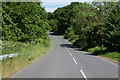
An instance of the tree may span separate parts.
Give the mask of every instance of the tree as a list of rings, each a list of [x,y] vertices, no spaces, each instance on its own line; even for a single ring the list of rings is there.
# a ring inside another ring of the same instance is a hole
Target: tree
[[[71,4],[61,8],[58,8],[53,14],[53,15],[52,19],[56,20],[56,27],[58,29],[53,29],[59,34],[63,34],[65,38],[72,42],[73,42],[73,44],[84,50],[86,50],[93,47],[98,46],[106,47],[108,50],[109,51],[119,51],[120,37],[120,33],[119,20],[120,22],[119,12],[120,10],[119,3],[112,3],[106,2],[108,3],[98,2],[94,2],[91,4],[86,3],[72,2]]]
[[[50,27],[48,23],[47,17],[47,13],[44,8],[41,7],[41,3],[33,2],[24,2],[26,3],[22,2],[21,3],[17,2],[4,2],[2,7],[3,17],[3,26],[2,24],[3,30],[3,34],[2,39],[5,40],[9,40],[25,42],[34,43],[40,42],[44,42],[48,37],[46,32],[50,29]]]

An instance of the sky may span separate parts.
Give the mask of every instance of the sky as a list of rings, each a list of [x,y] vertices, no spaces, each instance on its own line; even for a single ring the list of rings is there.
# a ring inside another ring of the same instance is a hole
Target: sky
[[[88,3],[92,1],[93,0],[41,0],[43,8],[44,6],[47,12],[54,12],[54,9],[55,11],[58,7],[62,7],[68,5],[72,2],[87,2]]]

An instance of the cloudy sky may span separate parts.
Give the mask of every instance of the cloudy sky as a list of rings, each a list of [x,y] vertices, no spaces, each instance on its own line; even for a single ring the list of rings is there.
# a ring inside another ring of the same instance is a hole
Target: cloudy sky
[[[47,12],[52,12],[59,7],[62,7],[68,5],[72,2],[88,2],[88,3],[92,1],[93,0],[41,0],[43,8],[44,6]]]

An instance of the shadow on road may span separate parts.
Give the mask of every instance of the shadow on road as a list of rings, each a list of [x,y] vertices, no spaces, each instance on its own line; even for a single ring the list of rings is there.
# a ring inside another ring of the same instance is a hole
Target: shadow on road
[[[85,55],[96,56],[98,55],[94,55],[89,53],[85,51],[83,51],[79,48],[78,48],[72,44],[62,44],[60,45],[61,47],[72,48],[77,52],[81,53]]]
[[[60,46],[62,47],[71,48],[75,49],[77,51],[82,51],[80,50],[82,49],[78,48],[72,44],[61,44]]]
[[[53,32],[48,32],[49,35],[57,36],[61,36],[57,34],[56,34]]]
[[[63,47],[70,48],[75,48],[75,46],[71,44],[62,44],[59,46]]]
[[[84,51],[72,44],[60,44],[61,47],[71,48],[75,50],[77,52],[81,53],[85,55],[96,56],[98,55],[89,54],[88,52]],[[50,36],[51,35],[56,36],[61,36],[57,34],[56,34],[53,32],[48,32]]]

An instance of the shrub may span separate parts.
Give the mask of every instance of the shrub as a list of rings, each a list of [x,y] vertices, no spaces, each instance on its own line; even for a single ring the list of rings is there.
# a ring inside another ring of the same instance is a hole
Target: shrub
[[[97,46],[96,47],[88,49],[88,52],[94,55],[98,55],[105,54],[106,47],[105,49],[105,47],[101,47]]]

